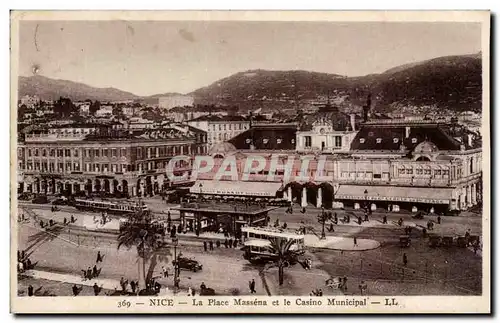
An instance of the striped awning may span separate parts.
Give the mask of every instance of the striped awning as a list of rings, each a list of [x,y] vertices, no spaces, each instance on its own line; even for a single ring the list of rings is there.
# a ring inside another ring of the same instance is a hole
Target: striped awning
[[[264,197],[275,197],[283,184],[280,182],[262,182],[240,181],[217,181],[197,181],[190,189],[190,193],[196,194],[211,195],[245,196]]]
[[[335,199],[363,200],[365,199],[369,201],[391,201],[438,204],[449,204],[452,197],[453,188],[412,187],[390,186],[374,186],[352,185],[341,185],[335,195]],[[367,193],[365,195],[365,189]]]

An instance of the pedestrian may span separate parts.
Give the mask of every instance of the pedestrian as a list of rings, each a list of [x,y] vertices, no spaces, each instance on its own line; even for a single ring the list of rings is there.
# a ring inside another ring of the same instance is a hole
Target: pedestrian
[[[230,248],[234,247],[233,246],[233,241],[231,237],[229,240],[229,244],[228,242]]]
[[[205,253],[207,250],[207,242],[205,241],[203,243]]]
[[[43,220],[39,220],[41,221],[39,223],[41,228],[44,228],[44,224]]]
[[[96,263],[102,262],[103,260],[103,254],[102,256],[99,250],[97,253]]]
[[[362,224],[362,220],[361,217],[358,217],[358,225],[361,225]]]
[[[54,225],[54,221],[55,220],[51,219],[49,221],[49,226],[53,226]]]
[[[76,218],[72,215],[71,216],[71,220],[70,218],[71,222],[72,223],[76,222]]]
[[[383,224],[387,224],[387,215],[384,215],[383,220]]]
[[[93,278],[92,275],[92,271],[91,267],[88,267],[87,272],[87,276],[89,280]]]
[[[209,243],[209,247],[211,251],[214,250],[214,246],[213,241],[210,241]]]
[[[233,243],[233,247],[236,248],[237,248],[238,244],[238,240],[235,238]]]
[[[192,296],[195,296],[196,292],[196,291],[193,287],[192,289]]]
[[[402,226],[403,222],[403,220],[401,217],[398,221],[398,225],[401,226]]]
[[[163,276],[164,278],[168,278],[169,274],[168,275],[168,271],[166,267],[162,266],[162,270]]]
[[[202,282],[202,284],[200,286],[200,290],[202,291],[206,289],[206,286],[204,282]]]
[[[474,254],[477,254],[477,252],[479,248],[479,244],[478,243],[474,243],[473,248]]]
[[[64,217],[63,222],[64,225],[68,224],[67,223],[67,219],[68,218]]]
[[[425,228],[423,228],[422,231],[422,237],[426,237],[427,233],[427,229]]]
[[[403,263],[406,268],[408,261],[408,259],[406,253],[404,253],[403,256]]]
[[[96,265],[94,265],[93,268],[92,273],[93,277],[97,277],[98,275],[98,273]]]
[[[330,223],[330,226],[328,231],[330,232],[334,232],[334,230],[333,223]]]
[[[221,247],[221,243],[220,240],[217,240],[216,243],[217,248],[220,248]]]
[[[136,286],[136,284],[134,280],[133,279],[130,283],[131,289],[133,294],[135,294]]]
[[[188,289],[188,296],[192,296],[192,289],[190,286]]]
[[[354,246],[357,246],[357,238],[355,235],[353,238]]]
[[[34,287],[31,285],[29,285],[28,288],[28,296],[33,296],[34,294]]]
[[[76,285],[75,283],[72,288],[73,295],[76,296],[79,294],[79,290],[77,286]]]
[[[319,289],[318,292],[318,296],[323,296],[323,292],[322,289]]]
[[[26,255],[26,254],[25,250],[22,250],[21,253],[21,259],[24,259]]]
[[[343,281],[342,288],[343,286],[343,291],[346,292],[348,288],[347,281],[347,277],[344,276]]]
[[[369,222],[369,219],[367,211],[364,216],[364,220],[365,222]]]
[[[125,282],[124,277],[121,277],[120,280],[120,282],[119,282],[123,292],[124,290],[125,292]]]
[[[249,283],[249,287],[251,294],[256,293],[255,286],[255,281],[253,278]]]
[[[441,224],[441,217],[439,214],[437,218],[437,223],[440,224]]]
[[[96,284],[98,283],[94,283],[93,288],[95,297],[96,296],[98,296],[100,292],[100,287]]]
[[[17,254],[17,258],[18,262],[21,261],[22,257],[21,258],[21,253],[18,249]]]
[[[226,248],[228,248],[228,239],[226,238],[224,242],[225,249]]]
[[[288,223],[284,222],[283,227],[283,229],[286,229],[287,228],[287,224]]]

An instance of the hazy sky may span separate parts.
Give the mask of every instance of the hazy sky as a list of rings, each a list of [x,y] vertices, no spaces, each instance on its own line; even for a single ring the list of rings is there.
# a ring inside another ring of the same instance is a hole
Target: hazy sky
[[[100,87],[113,87],[140,95],[148,95],[167,92],[177,92],[186,93],[234,73],[251,69],[289,70],[298,69],[354,76],[378,73],[399,65],[446,55],[478,53],[481,49],[479,24],[467,23],[398,23],[264,22],[198,22],[77,21],[65,22],[22,22],[20,30],[20,51],[19,70],[21,75],[32,76],[32,65],[40,65],[39,74],[52,78],[65,79]]]

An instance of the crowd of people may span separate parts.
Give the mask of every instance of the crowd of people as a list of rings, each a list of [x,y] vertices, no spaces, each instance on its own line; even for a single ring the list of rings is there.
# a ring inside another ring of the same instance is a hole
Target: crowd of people
[[[17,252],[18,272],[22,273],[27,270],[33,269],[36,264],[32,262],[30,258],[27,254],[25,250],[20,251],[19,249]]]

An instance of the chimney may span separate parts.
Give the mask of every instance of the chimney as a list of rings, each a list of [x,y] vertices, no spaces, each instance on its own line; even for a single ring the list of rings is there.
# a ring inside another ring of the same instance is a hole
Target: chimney
[[[355,114],[350,114],[350,122],[352,131],[356,131],[355,126]]]
[[[407,126],[405,128],[405,137],[406,139],[409,138],[410,134],[410,128],[411,127]]]

